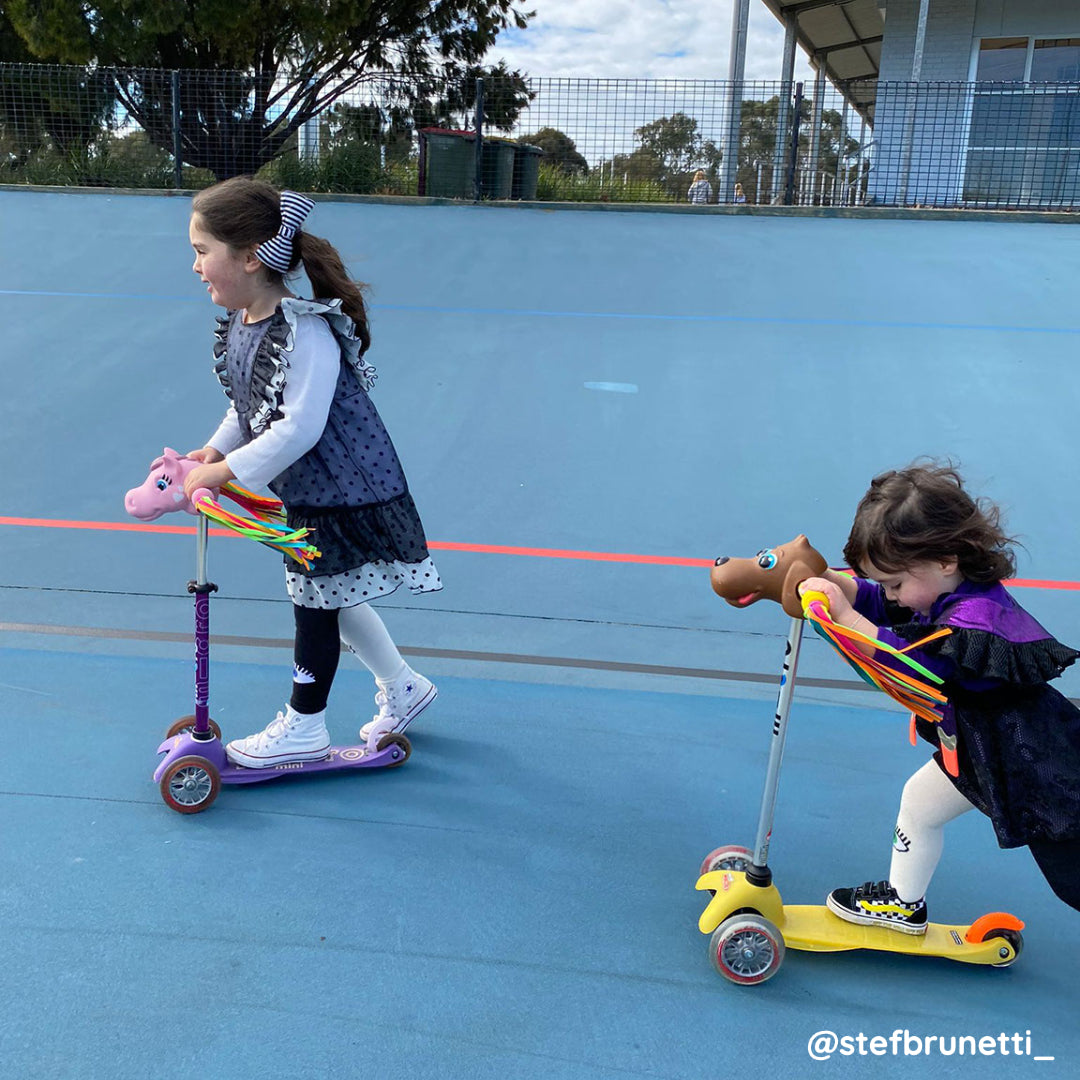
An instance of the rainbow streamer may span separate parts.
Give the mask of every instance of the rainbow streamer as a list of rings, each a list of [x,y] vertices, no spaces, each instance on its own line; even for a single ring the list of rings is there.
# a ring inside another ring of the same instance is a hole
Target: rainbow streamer
[[[246,518],[233,513],[207,495],[193,505],[209,519],[241,535],[282,552],[303,566],[305,570],[311,569],[314,560],[322,555],[315,546],[306,540],[310,532],[308,528],[290,529],[285,523],[285,514],[281,503],[277,500],[256,495],[237,485],[230,483],[220,488],[222,492],[254,517]]]
[[[815,630],[830,643],[865,681],[886,693],[914,715],[934,723],[941,723],[943,719],[942,707],[947,703],[947,698],[939,688],[944,680],[904,653],[951,633],[950,628],[941,628],[903,649],[897,649],[877,639],[834,622],[829,613],[827,599],[821,592],[807,591],[802,598],[804,614]],[[896,670],[859,648],[861,643],[900,662],[910,671]]]

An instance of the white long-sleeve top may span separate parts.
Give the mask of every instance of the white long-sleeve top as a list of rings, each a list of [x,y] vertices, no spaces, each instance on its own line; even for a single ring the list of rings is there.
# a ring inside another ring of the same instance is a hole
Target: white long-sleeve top
[[[236,409],[230,405],[221,423],[207,444],[220,452],[241,486],[254,489],[264,487],[318,443],[324,431],[340,373],[341,351],[337,341],[323,318],[316,315],[300,315],[297,320],[294,347],[285,357],[289,367],[288,377],[282,390],[281,415],[245,445]]]

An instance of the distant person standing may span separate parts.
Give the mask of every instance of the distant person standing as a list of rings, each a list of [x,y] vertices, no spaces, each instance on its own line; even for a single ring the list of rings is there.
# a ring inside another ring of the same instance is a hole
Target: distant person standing
[[[740,182],[735,184],[733,202],[737,204],[744,204],[748,201]]]
[[[712,198],[712,187],[707,178],[704,170],[698,169],[695,173],[687,194],[688,201],[692,204],[708,204]]]

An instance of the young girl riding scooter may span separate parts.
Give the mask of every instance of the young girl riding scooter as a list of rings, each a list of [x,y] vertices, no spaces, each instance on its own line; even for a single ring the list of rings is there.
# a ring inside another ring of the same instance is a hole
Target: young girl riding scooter
[[[849,922],[884,926],[911,934],[925,934],[927,920],[926,890],[942,853],[944,825],[975,807],[991,818],[1000,847],[1028,846],[1052,889],[1066,903],[1080,910],[1080,710],[1048,684],[1080,655],[1057,641],[1003,588],[1002,580],[1014,574],[1013,541],[1002,531],[998,507],[969,496],[958,473],[950,466],[920,465],[876,476],[859,505],[843,556],[858,578],[830,570],[803,583],[803,589],[818,590],[829,598],[832,620],[899,649],[928,635],[928,627],[947,627],[952,632],[907,653],[941,678],[957,733],[957,776],[947,770],[940,750],[907,781],[901,798],[888,879],[833,891],[826,900],[831,911]],[[939,726],[919,719],[918,734],[938,747]]]

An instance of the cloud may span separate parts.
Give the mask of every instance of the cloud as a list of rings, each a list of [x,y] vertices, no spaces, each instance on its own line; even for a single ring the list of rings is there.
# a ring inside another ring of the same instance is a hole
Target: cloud
[[[733,0],[531,0],[520,6],[537,12],[526,31],[504,31],[489,54],[489,60],[505,59],[509,65],[533,76],[587,78],[661,79],[727,79]],[[760,0],[751,0],[745,79],[757,81],[779,81],[784,29]],[[807,78],[811,72],[800,50],[796,77]]]

